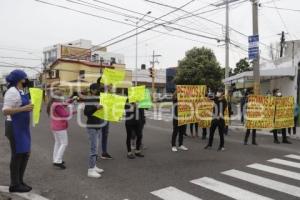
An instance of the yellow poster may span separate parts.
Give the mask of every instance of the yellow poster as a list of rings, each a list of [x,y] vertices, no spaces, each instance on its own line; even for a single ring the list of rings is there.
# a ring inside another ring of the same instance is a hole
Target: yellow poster
[[[145,99],[145,86],[135,86],[137,87],[132,87],[128,88],[128,95],[129,103],[135,102],[139,102]]]
[[[38,124],[39,122],[41,109],[43,97],[43,90],[39,88],[29,88],[30,95],[31,99],[31,103],[34,105],[33,112],[33,122],[34,126]]]
[[[261,129],[265,128],[270,129],[274,127],[275,104],[275,98],[271,96],[259,96],[252,95],[248,97],[247,109],[246,114],[247,118],[246,119],[246,128],[249,129]]]
[[[202,85],[177,85],[176,87],[178,102],[178,126],[193,123],[197,123],[198,121],[196,117],[196,112],[195,104],[196,104],[200,101],[202,97],[205,97],[206,91],[206,86]]]
[[[197,122],[199,127],[203,128],[207,128],[211,127],[211,126],[213,111],[214,102],[208,98],[206,97],[202,97],[195,103],[195,107],[196,113],[195,111],[196,122]]]
[[[108,93],[101,93],[100,96],[100,105],[104,106],[103,107],[103,109],[100,109],[93,114],[95,116],[101,119],[103,119],[107,121],[115,122],[119,122],[123,116],[125,109],[125,107],[124,109],[127,99],[127,97],[117,95]]]
[[[275,103],[276,107],[275,114],[275,119],[274,128],[277,129],[294,127],[294,97],[275,97]]]
[[[101,79],[101,83],[105,84],[106,85],[111,85],[109,84],[116,85],[120,84],[124,81],[125,77],[125,72],[124,70],[120,70],[105,68]]]

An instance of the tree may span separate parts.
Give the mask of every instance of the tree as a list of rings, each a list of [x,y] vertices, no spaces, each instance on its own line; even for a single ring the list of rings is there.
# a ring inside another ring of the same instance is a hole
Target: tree
[[[219,63],[218,62],[214,53],[211,49],[205,48],[206,47],[198,48],[194,47],[194,48],[186,52],[185,58],[179,61],[179,63],[175,79],[175,83],[181,85],[179,84],[192,85],[207,85],[211,89],[215,90],[222,86],[223,86],[222,80],[223,78],[223,73]]]
[[[243,58],[245,59],[241,59],[236,65],[236,68],[234,68],[232,76],[233,75],[234,75],[247,71],[251,71],[252,69],[252,67],[251,67],[249,62],[248,62],[247,58]]]

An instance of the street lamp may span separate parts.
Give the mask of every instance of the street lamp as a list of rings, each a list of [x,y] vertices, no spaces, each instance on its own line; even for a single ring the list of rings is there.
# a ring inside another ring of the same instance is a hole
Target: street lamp
[[[129,19],[125,19],[125,21],[128,21],[134,23],[136,26],[136,53],[135,58],[136,56],[135,63],[135,86],[137,86],[137,78],[138,62],[138,27],[139,29],[138,25],[146,16],[152,13],[153,12],[149,11],[148,12],[144,14],[141,18],[137,19],[137,21],[134,21]]]

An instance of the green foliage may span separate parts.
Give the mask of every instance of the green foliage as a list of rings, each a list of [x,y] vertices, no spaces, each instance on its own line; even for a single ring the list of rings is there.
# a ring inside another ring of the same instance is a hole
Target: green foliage
[[[198,48],[194,47],[194,48],[186,52],[185,58],[179,61],[179,65],[177,71],[175,79],[175,83],[179,85],[181,84],[192,85],[206,85],[210,88],[214,90],[218,89],[219,87],[223,86],[222,80],[224,75],[222,74],[224,73],[218,62],[214,53],[211,49],[205,48],[206,47]]]
[[[241,59],[236,65],[236,68],[234,68],[232,75],[234,75],[247,71],[251,71],[252,69],[249,62],[248,62],[247,58],[243,58],[245,59]]]

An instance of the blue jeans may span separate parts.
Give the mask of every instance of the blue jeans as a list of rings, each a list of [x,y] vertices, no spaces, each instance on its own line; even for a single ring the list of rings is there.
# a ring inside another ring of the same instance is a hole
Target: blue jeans
[[[101,131],[101,129],[97,129],[89,128],[88,127],[87,132],[89,136],[90,147],[89,160],[89,168],[93,168],[97,165],[96,164],[98,153],[98,146],[99,138]]]
[[[108,136],[109,130],[109,122],[106,122],[106,124],[103,128],[102,126],[102,138],[100,138],[100,134],[98,137],[99,137],[99,141],[101,140],[102,142],[102,153],[107,153]],[[101,154],[101,152],[98,153]],[[100,148],[99,149],[100,151]]]

